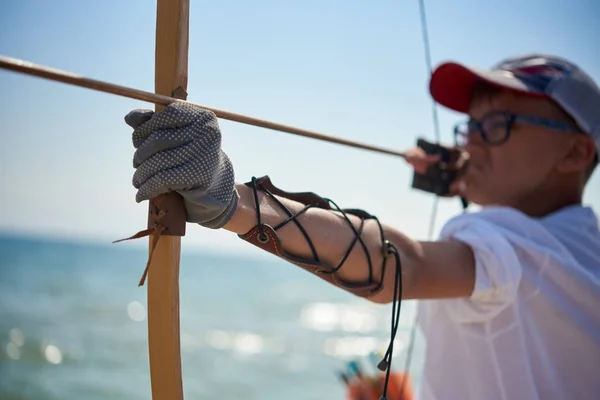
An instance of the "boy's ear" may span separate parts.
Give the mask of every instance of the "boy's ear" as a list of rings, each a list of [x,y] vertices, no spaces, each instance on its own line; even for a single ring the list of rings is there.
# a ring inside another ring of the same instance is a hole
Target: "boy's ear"
[[[595,158],[596,154],[595,144],[591,137],[584,135],[579,135],[571,140],[569,148],[558,167],[560,172],[569,173],[567,172],[585,171],[590,168]]]

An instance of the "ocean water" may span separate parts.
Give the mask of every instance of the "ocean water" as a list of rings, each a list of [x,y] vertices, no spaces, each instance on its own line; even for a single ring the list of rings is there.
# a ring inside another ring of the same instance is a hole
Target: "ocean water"
[[[180,271],[181,345],[184,394],[186,399],[345,399],[345,387],[336,377],[337,371],[346,369],[348,361],[357,359],[366,374],[375,368],[368,358],[369,352],[386,350],[390,331],[391,305],[375,305],[344,292],[277,258],[262,260],[183,251]],[[146,263],[147,251],[127,244],[87,244],[3,235],[0,239],[0,400],[79,399],[151,399],[147,340],[146,287],[136,286]],[[405,301],[402,305],[401,325],[396,339],[393,370],[403,369],[410,328],[414,317],[415,304]],[[414,384],[419,385],[424,343],[418,334],[411,369]]]

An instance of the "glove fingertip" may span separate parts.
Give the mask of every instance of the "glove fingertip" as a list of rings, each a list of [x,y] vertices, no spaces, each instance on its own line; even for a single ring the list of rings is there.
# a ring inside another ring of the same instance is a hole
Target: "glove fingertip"
[[[151,119],[154,114],[154,111],[149,109],[137,109],[129,112],[124,118],[125,122],[131,127],[135,129],[137,128],[146,122]]]

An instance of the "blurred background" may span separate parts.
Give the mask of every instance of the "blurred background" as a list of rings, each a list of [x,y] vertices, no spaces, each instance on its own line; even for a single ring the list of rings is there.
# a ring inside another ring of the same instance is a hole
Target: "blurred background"
[[[154,108],[150,104],[0,70],[0,399],[150,399],[150,388],[147,341],[146,288],[137,286],[146,261],[147,239],[113,244],[109,243],[145,228],[147,205],[134,202],[131,131],[122,118],[133,108]],[[403,150],[414,145],[418,136],[435,141],[418,2],[321,0],[300,2],[238,1],[203,2],[191,0],[188,97],[191,101],[350,139]],[[308,399],[344,399],[344,387],[335,374],[357,358],[366,371],[373,368],[367,355],[387,346],[392,305],[376,306],[341,291],[227,233],[190,226],[182,242],[181,281],[181,342],[185,398]],[[224,148],[233,160],[238,180],[269,174],[277,186],[290,191],[312,191],[330,198],[342,207],[361,207],[416,239],[427,239],[434,197],[410,189],[412,171],[399,159],[222,120]],[[138,0],[100,2],[23,0],[0,2],[0,54],[143,90],[154,91],[155,2]],[[546,0],[490,2],[428,0],[426,4],[433,65],[451,59],[486,67],[507,56],[533,51],[556,54],[573,60],[600,82],[600,54],[591,40],[599,35],[600,4],[591,0]],[[402,370],[416,303],[404,302],[393,369]],[[440,201],[433,234],[462,209],[455,198]],[[441,141],[452,144],[452,126],[462,116],[440,109]],[[426,343],[418,334],[410,373],[418,387]],[[600,210],[600,175],[595,174],[584,201]]]

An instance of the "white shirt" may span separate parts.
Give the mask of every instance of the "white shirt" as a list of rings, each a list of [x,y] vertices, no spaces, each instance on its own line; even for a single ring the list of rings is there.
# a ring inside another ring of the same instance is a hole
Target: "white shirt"
[[[573,400],[600,399],[600,235],[598,219],[591,208],[583,206],[570,206],[541,219],[533,219],[513,209],[502,207],[491,207],[475,213],[466,213],[452,219],[443,228],[439,239],[456,239],[469,244],[474,250],[476,265],[476,283],[471,298],[419,301],[419,319],[426,341],[426,357],[420,396],[425,400],[501,400],[543,400],[562,399]]]

